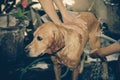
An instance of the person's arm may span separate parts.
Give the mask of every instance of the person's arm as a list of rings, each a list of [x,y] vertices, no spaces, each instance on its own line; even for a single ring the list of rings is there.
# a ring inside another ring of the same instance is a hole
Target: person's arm
[[[62,1],[64,0],[52,0],[54,1],[56,5],[59,9],[62,15],[66,15],[68,13],[65,6],[64,5]]]
[[[99,57],[97,56],[102,57],[107,56],[113,54],[117,52],[120,52],[120,40],[117,41],[119,42],[116,42],[106,47],[94,50],[92,50],[90,56],[94,58],[95,57]]]
[[[54,1],[56,5],[59,9],[62,15],[63,22],[66,23],[70,23],[77,24],[77,26],[84,26],[85,27],[86,22],[83,20],[79,18],[76,17],[78,16],[74,16],[70,14],[64,5],[62,1],[64,0],[52,0]]]
[[[115,42],[117,43],[114,43],[108,46],[109,47],[102,48],[98,50],[98,55],[101,56],[105,56],[113,54],[117,52],[120,52],[120,42]]]
[[[48,15],[54,23],[60,25],[62,23],[57,14],[53,4],[53,0],[39,0],[39,1],[41,4],[43,8]]]

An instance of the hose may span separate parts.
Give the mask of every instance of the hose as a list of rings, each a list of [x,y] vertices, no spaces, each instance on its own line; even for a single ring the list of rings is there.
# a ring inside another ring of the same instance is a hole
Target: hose
[[[40,58],[35,60],[27,66],[20,71],[22,71],[20,75],[20,80],[22,80],[24,75],[29,69],[32,65],[38,62],[46,59],[50,59],[50,57],[42,57],[44,58]],[[69,71],[69,68],[67,68],[65,72],[61,75],[61,78],[65,77]]]

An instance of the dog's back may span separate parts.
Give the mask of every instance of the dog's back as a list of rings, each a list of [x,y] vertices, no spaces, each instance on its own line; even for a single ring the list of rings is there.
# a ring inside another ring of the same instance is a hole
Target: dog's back
[[[101,28],[99,27],[99,21],[98,20],[93,13],[89,12],[80,12],[79,16],[78,14],[79,18],[82,18],[86,23],[87,21],[87,27],[89,30],[89,31],[93,30],[93,27],[94,29],[96,24],[97,25],[98,23],[98,26],[96,26],[97,28]]]

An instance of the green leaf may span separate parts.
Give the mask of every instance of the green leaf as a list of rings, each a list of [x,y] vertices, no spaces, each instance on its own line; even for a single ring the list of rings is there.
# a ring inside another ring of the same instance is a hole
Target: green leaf
[[[25,19],[25,14],[26,14],[30,11],[24,11],[20,8],[17,9],[16,18],[21,19]]]

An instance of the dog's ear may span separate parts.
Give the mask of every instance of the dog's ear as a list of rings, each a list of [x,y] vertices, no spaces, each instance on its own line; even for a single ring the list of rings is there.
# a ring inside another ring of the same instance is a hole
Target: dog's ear
[[[64,36],[60,31],[53,31],[53,36],[54,34],[53,41],[50,48],[52,52],[56,52],[62,49],[62,47],[63,49],[65,45]]]

